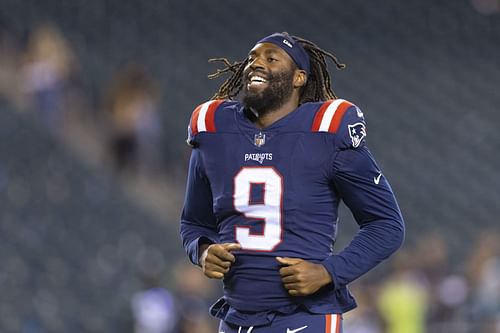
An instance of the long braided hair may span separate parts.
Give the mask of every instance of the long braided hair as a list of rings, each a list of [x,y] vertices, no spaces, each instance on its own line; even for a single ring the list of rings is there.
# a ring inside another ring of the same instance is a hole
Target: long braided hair
[[[310,57],[310,63],[311,67],[306,84],[302,89],[299,102],[300,103],[323,101],[337,98],[331,87],[331,81],[329,73],[327,69],[327,58],[333,61],[337,69],[344,69],[346,64],[340,63],[336,56],[329,52],[322,49],[312,42],[297,36],[289,36],[295,41],[301,44]],[[217,70],[215,73],[208,75],[208,79],[215,79],[227,73],[231,72],[232,74],[219,88],[211,100],[220,99],[232,99],[238,95],[242,89],[244,84],[243,75],[244,68],[248,63],[248,58],[242,61],[232,63],[226,58],[211,58],[208,62],[220,62],[224,64],[225,68]]]

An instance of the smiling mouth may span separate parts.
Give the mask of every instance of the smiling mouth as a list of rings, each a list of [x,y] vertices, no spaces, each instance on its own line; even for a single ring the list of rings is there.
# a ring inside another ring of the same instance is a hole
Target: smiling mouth
[[[267,84],[268,80],[262,76],[255,74],[251,75],[248,78],[247,88],[259,87],[264,85]]]

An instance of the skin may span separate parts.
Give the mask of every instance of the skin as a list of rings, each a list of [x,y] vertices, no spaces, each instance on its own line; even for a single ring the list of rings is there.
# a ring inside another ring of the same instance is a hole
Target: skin
[[[291,96],[286,100],[282,104],[279,108],[272,110],[255,110],[257,118],[254,122],[257,127],[262,128],[267,127],[295,110],[299,106],[300,88],[306,84],[307,79],[307,75],[305,71],[299,69],[294,65],[293,61],[285,51],[271,43],[259,43],[249,53],[248,62],[243,73],[245,80],[254,73],[266,75],[268,73],[276,74],[285,71],[290,71],[294,66],[293,90]],[[259,88],[264,90],[268,86],[264,86]],[[244,89],[248,90],[248,87],[245,85]]]
[[[235,256],[231,252],[241,249],[241,245],[238,243],[222,243],[218,244],[202,244],[199,249],[200,257],[200,264],[205,275],[210,278],[218,279],[222,279],[226,273],[228,273],[231,266],[236,260]]]
[[[298,69],[285,51],[271,43],[259,43],[249,53],[249,61],[244,70],[245,81],[251,74],[259,74],[265,77],[270,73],[278,73],[293,70],[294,74],[292,83],[293,89],[291,94],[278,108],[271,110],[253,110],[256,116],[254,123],[258,128],[265,128],[294,111],[299,106],[300,88],[307,82],[307,75],[305,71]],[[276,257],[276,259],[282,266],[279,271],[284,287],[291,296],[305,296],[313,294],[322,287],[332,283],[331,276],[323,265],[304,260],[300,258]],[[232,252],[241,249],[241,245],[237,243],[223,243],[221,244],[201,244],[199,250],[200,264],[205,275],[210,278],[221,279],[229,272],[231,265],[235,262],[236,258]],[[245,83],[244,90],[253,89],[252,93],[257,93],[261,90],[267,88],[267,84],[249,88]]]

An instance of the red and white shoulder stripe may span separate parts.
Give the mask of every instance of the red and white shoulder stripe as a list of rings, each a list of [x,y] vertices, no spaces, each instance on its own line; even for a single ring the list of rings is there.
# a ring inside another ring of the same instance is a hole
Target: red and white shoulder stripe
[[[336,133],[339,127],[342,120],[344,114],[349,107],[353,106],[353,104],[343,99],[336,99],[327,101],[322,105],[316,113],[311,130],[314,132],[325,132]]]
[[[225,100],[211,100],[200,105],[195,109],[193,113],[191,118],[190,125],[192,135],[196,135],[200,132],[216,132],[215,121],[215,112],[221,103],[222,104]]]

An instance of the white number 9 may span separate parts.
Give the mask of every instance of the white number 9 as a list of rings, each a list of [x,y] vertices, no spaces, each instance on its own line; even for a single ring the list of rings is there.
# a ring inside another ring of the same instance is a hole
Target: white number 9
[[[260,251],[273,251],[276,246],[282,242],[282,197],[283,187],[282,176],[272,167],[243,167],[237,174],[234,179],[234,193],[233,197],[235,209],[243,214],[247,219],[259,220],[263,221],[263,230],[261,234],[251,234],[250,230],[250,226],[235,226],[235,238],[241,244],[242,249]],[[262,202],[256,203],[251,203],[251,196],[252,186],[256,184],[263,186],[263,191]]]

